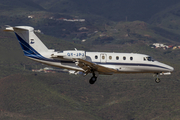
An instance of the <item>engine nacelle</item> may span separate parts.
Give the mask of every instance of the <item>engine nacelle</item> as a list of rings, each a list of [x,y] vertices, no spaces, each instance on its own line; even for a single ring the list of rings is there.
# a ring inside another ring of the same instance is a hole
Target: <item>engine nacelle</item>
[[[52,55],[52,57],[61,57],[65,59],[72,59],[70,60],[75,59],[86,59],[86,52],[85,51],[77,50],[69,50],[60,52],[57,53]]]

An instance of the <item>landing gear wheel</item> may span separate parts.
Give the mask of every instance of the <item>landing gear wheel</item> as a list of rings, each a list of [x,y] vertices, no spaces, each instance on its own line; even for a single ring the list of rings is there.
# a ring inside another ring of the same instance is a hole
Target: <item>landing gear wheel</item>
[[[161,82],[160,81],[160,78],[156,78],[155,81],[157,83]]]
[[[89,81],[90,84],[94,84],[96,81],[97,79],[98,78],[93,76]]]

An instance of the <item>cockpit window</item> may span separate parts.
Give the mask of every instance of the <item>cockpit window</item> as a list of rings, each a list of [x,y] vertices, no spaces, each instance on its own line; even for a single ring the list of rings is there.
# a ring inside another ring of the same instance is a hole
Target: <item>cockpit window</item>
[[[154,62],[153,58],[151,57],[144,57],[144,61],[150,61]]]
[[[59,51],[56,53],[63,53],[63,51]]]
[[[152,61],[152,58],[151,57],[147,57],[148,62],[149,61]]]

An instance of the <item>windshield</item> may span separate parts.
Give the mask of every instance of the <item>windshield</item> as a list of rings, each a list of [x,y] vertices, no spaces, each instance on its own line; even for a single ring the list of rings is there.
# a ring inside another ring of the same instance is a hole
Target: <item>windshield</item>
[[[151,57],[147,57],[148,62],[149,61],[152,61],[152,58]]]
[[[154,59],[151,57],[146,57],[145,56],[144,61],[150,61],[154,62]]]

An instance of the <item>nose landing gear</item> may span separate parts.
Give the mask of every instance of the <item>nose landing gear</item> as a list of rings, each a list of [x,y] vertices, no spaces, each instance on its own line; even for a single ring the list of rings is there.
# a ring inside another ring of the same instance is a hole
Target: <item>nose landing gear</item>
[[[161,82],[160,81],[160,78],[156,78],[155,81],[157,83]]]
[[[156,83],[159,83],[161,81],[160,78],[158,78],[159,73],[155,74],[157,75],[157,78],[155,80]]]

